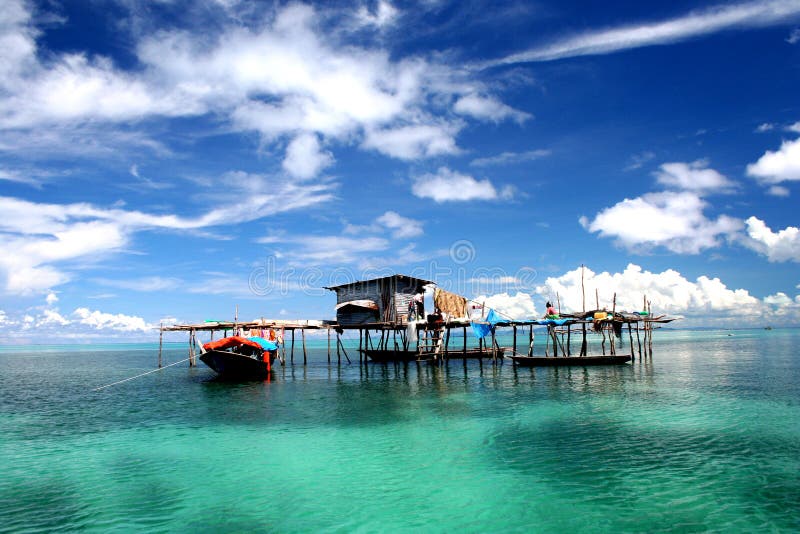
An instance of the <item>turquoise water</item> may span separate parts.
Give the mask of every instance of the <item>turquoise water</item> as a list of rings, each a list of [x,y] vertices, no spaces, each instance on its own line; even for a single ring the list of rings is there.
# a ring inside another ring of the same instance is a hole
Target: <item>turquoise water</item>
[[[800,525],[800,330],[753,331],[657,332],[653,359],[622,367],[519,370],[510,365],[451,362],[448,367],[360,364],[328,365],[323,341],[313,341],[309,365],[279,368],[270,382],[241,384],[219,383],[204,366],[188,370],[185,363],[98,392],[92,389],[154,368],[157,345],[0,348],[0,531],[265,531],[288,532],[331,531],[509,531],[513,532],[798,531]],[[164,358],[173,363],[186,357],[185,344],[168,346]]]

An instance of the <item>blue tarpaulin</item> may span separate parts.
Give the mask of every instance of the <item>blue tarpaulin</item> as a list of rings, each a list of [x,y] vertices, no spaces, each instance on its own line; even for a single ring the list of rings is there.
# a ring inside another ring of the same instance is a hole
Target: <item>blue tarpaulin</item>
[[[487,315],[485,322],[471,322],[473,332],[478,339],[481,339],[491,334],[495,324],[504,320],[492,309],[490,309]]]
[[[270,351],[277,350],[278,346],[274,341],[270,341],[265,339],[261,337],[248,337],[249,340],[259,344],[265,350]]]

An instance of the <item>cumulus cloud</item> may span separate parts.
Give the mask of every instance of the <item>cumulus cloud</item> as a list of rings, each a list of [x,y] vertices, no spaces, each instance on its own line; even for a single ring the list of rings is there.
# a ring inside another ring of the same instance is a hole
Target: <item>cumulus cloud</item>
[[[762,123],[756,128],[756,132],[758,133],[762,133],[770,131],[774,129],[776,125],[769,123]]]
[[[635,250],[646,250],[653,247],[663,247],[675,253],[688,254],[696,254],[705,249],[719,246],[722,239],[736,234],[744,226],[740,220],[723,215],[714,220],[707,218],[704,212],[708,205],[697,193],[687,191],[650,193],[633,199],[625,199],[617,204],[598,213],[592,220],[582,216],[580,223],[590,232],[597,232],[600,236],[614,238],[619,245]]]
[[[320,171],[332,164],[334,160],[332,155],[328,152],[322,152],[317,135],[305,133],[298,136],[292,140],[287,149],[285,158],[283,162],[283,168],[291,175],[301,179],[307,179],[315,177]]]
[[[415,196],[422,198],[429,198],[438,203],[458,201],[508,199],[513,198],[515,191],[509,185],[498,190],[488,179],[478,180],[471,176],[451,170],[445,167],[440,167],[436,174],[424,174],[413,179],[412,192]]]
[[[736,185],[717,171],[708,167],[708,162],[704,160],[699,160],[691,163],[674,162],[662,164],[655,175],[659,183],[670,188],[676,188],[680,190],[693,191],[700,193],[725,192],[730,190]]]
[[[734,311],[755,306],[760,302],[745,289],[729,289],[720,279],[701,276],[692,282],[678,272],[671,269],[658,273],[648,271],[635,264],[629,264],[623,272],[613,273],[606,272],[596,273],[587,267],[583,273],[583,282],[586,292],[586,310],[596,308],[595,289],[599,295],[599,307],[611,309],[614,293],[617,298],[617,310],[637,311],[642,309],[644,297],[651,302],[654,313],[685,314],[701,314],[711,312]],[[560,276],[548,278],[543,285],[537,287],[536,292],[544,298],[554,299],[557,293],[562,302],[562,311],[580,312],[583,308],[583,294],[581,290],[581,267]]]
[[[747,165],[747,174],[765,185],[773,185],[781,183],[785,181],[795,181],[800,180],[800,138],[792,141],[784,141],[778,151],[767,151],[754,163]]]
[[[455,135],[459,127],[455,125],[426,124],[422,125],[411,125],[382,129],[373,129],[367,130],[365,138],[362,144],[364,148],[373,149],[392,157],[403,160],[409,160],[427,158],[440,155],[455,154],[460,153],[455,141]]]
[[[763,221],[755,217],[750,217],[745,221],[747,237],[743,241],[745,245],[759,253],[765,255],[770,262],[784,262],[789,261],[800,262],[800,229],[791,226],[774,233]]]
[[[135,316],[131,316],[123,314],[114,314],[98,311],[100,310],[90,310],[87,308],[81,307],[74,310],[73,315],[77,318],[76,321],[80,324],[89,326],[97,330],[117,330],[125,332],[152,332],[155,326],[147,323],[143,318]]]
[[[131,149],[118,139],[121,124],[133,137],[147,131],[147,120],[183,117],[216,117],[226,130],[259,132],[264,144],[287,145],[284,168],[295,177],[309,178],[333,162],[333,154],[319,150],[313,139],[331,148],[338,142],[378,151],[393,158],[413,159],[458,153],[455,137],[462,123],[443,123],[435,117],[451,113],[481,120],[526,120],[530,115],[503,104],[482,82],[471,78],[471,72],[425,57],[393,57],[388,50],[347,39],[347,35],[325,24],[325,16],[309,5],[294,3],[279,7],[261,20],[244,26],[234,4],[223,10],[213,28],[150,31],[137,41],[132,51],[138,64],[135,70],[125,69],[107,57],[80,52],[58,53],[40,47],[39,34],[23,0],[11,0],[4,5],[5,22],[0,28],[0,129],[8,132],[0,150],[37,146],[49,150],[98,153],[97,146]],[[388,28],[400,14],[390,3],[382,0],[372,9],[349,10],[345,17],[362,27]],[[144,134],[141,143],[161,149]]]
[[[531,319],[538,316],[533,300],[530,294],[522,292],[518,292],[513,296],[509,293],[504,292],[488,296],[484,295],[479,296],[473,299],[475,302],[484,304],[487,310],[489,308],[496,310],[504,319]]]
[[[422,222],[410,218],[404,217],[393,211],[388,211],[376,219],[377,223],[392,231],[392,237],[396,239],[404,239],[418,236],[423,234]]]

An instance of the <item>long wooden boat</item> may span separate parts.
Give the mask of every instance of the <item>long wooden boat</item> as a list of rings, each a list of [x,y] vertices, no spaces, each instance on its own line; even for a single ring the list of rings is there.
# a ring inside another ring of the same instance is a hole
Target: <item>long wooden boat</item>
[[[476,348],[471,348],[466,351],[451,349],[445,354],[444,350],[437,353],[433,352],[420,352],[413,350],[371,349],[363,349],[360,351],[374,362],[395,362],[426,361],[433,360],[437,357],[451,359],[492,358],[493,355],[490,349],[481,350]],[[497,350],[497,357],[502,358],[505,350],[501,348]]]
[[[610,365],[619,365],[629,363],[632,359],[631,355],[613,355],[591,356],[545,357],[511,355],[510,358],[518,365],[524,367],[542,367],[565,366],[587,366]]]
[[[246,338],[238,336],[234,336],[203,344],[203,353],[198,358],[225,379],[242,380],[264,380],[269,376],[277,354],[277,345],[260,338]]]

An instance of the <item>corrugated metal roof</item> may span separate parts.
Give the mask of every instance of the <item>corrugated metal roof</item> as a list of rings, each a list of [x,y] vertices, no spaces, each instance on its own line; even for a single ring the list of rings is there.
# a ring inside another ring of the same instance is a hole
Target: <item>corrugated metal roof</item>
[[[415,282],[422,285],[435,284],[435,282],[401,274],[392,275],[366,280],[357,281],[330,287],[325,287],[325,289],[334,290],[345,287],[378,281],[395,279]]]

